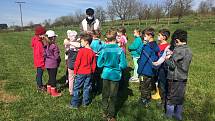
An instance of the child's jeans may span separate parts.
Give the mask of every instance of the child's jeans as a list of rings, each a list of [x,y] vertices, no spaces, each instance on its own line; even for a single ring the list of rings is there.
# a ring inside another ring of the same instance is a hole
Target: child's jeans
[[[107,80],[103,80],[102,98],[102,104],[103,110],[106,115],[111,118],[114,117],[116,112],[115,109],[117,99],[117,95],[119,87],[119,82]]]
[[[139,77],[140,81],[140,89],[139,87],[141,94],[141,99],[145,99],[150,100],[151,98],[151,87],[152,89],[151,85],[152,81],[151,83],[153,77],[144,76],[141,76]]]
[[[68,72],[69,86],[69,90],[71,96],[73,93],[74,79],[74,70],[72,70],[68,68]]]
[[[139,57],[133,57],[134,67],[134,72],[133,77],[138,78],[137,69],[138,69],[138,65],[137,60],[138,62]]]
[[[170,105],[183,105],[185,92],[186,84],[187,80],[183,80],[185,81],[181,80],[180,81],[174,80],[168,80],[168,87],[167,100],[167,104]]]
[[[43,75],[43,69],[41,67],[37,67],[37,71],[36,78],[37,85],[38,87],[42,87],[43,85],[42,77]]]
[[[167,93],[168,88],[167,79],[167,69],[165,69],[165,68],[163,65],[159,68],[158,73],[158,81],[159,95],[160,93],[162,103],[165,104],[166,103]]]
[[[47,68],[49,77],[48,84],[49,85],[53,86],[51,87],[56,87],[56,83],[57,83],[56,79],[57,73],[57,68]]]
[[[82,104],[84,105],[88,105],[90,102],[90,93],[92,86],[91,78],[91,74],[79,74],[77,75],[76,75],[74,83],[73,92],[73,96],[71,100],[71,102],[70,102],[73,107],[78,107],[80,102],[81,96],[80,98],[81,94],[81,90],[83,87],[83,97]]]

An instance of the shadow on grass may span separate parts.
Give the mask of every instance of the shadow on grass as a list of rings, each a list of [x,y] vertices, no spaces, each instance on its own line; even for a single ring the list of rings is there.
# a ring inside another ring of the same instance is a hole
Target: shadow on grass
[[[129,67],[125,70],[124,70],[122,75],[123,75],[121,80],[120,81],[119,86],[120,84],[118,94],[118,99],[117,103],[116,112],[120,112],[119,111],[123,106],[123,105],[128,98],[128,96],[133,96],[133,92],[130,88],[129,90],[129,80],[131,76],[130,71],[132,71],[134,70],[130,67]]]

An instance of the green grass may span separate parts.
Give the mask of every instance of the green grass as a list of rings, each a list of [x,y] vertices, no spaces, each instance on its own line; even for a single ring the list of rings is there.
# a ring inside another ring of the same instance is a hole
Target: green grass
[[[17,96],[14,98],[8,98],[5,100],[0,99],[0,120],[39,120],[37,121],[46,120],[62,120],[85,121],[101,121],[101,95],[94,98],[92,104],[87,108],[81,108],[78,110],[72,110],[67,107],[70,100],[68,89],[63,90],[63,96],[57,98],[53,98],[46,94],[36,93],[35,70],[33,67],[32,50],[30,46],[31,38],[33,35],[33,31],[26,31],[24,32],[18,32],[0,33],[0,93],[2,91],[5,93],[1,93],[0,98],[4,96]],[[210,20],[211,22],[193,22],[190,18],[188,22],[180,24],[172,24],[168,26],[164,24],[152,25],[157,31],[161,28],[169,28],[172,33],[175,29],[180,28],[187,30],[189,34],[189,46],[191,47],[193,54],[193,60],[190,69],[188,84],[187,86],[184,117],[185,121],[215,121],[215,82],[214,84],[215,78],[215,45],[210,44],[210,42],[215,36],[215,19]],[[151,105],[147,110],[136,103],[139,97],[138,84],[134,84],[132,83],[127,86],[124,84],[118,99],[120,103],[118,104],[119,110],[117,117],[118,121],[153,121],[157,120],[164,121],[172,121],[163,117],[163,112],[156,107],[156,101],[152,101]],[[60,47],[62,60],[64,57],[63,39],[66,37],[66,30],[69,28],[57,28],[55,29],[59,36],[58,40],[58,44]],[[65,63],[63,60],[58,71],[57,79],[61,79],[64,75],[65,71]],[[129,44],[132,42],[132,30],[137,26],[132,24],[131,26],[127,26],[127,32],[129,39]],[[132,60],[128,52],[127,59],[130,67],[133,66]],[[47,82],[48,77],[45,71],[44,78],[45,82]],[[132,69],[127,73],[126,77],[132,74]],[[145,27],[143,24],[141,28]],[[102,30],[105,31],[107,27]]]

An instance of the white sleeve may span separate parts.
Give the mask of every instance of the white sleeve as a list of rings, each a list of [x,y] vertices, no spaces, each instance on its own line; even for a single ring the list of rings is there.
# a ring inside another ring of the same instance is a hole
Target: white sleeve
[[[154,63],[157,63],[153,65],[158,66],[159,66],[164,62],[167,55],[167,54],[170,50],[169,51],[170,46],[167,46],[164,51],[162,55],[159,59],[159,60]]]

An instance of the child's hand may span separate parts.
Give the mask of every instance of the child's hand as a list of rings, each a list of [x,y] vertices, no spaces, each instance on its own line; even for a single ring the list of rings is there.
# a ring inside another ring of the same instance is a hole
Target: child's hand
[[[172,55],[167,55],[165,58],[165,60],[169,60]]]
[[[153,62],[151,63],[155,66],[158,66],[160,64],[157,62]]]

